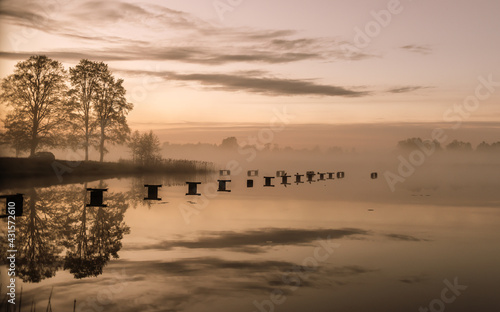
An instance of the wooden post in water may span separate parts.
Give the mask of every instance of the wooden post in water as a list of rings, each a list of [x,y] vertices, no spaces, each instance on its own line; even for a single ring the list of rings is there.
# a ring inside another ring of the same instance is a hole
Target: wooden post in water
[[[148,188],[148,193],[147,197],[144,198],[144,200],[155,200],[159,201],[162,199],[158,197],[158,189],[163,186],[161,185],[150,185],[146,184],[143,186]]]
[[[301,178],[305,175],[300,175],[298,172],[295,176],[296,178],[295,182],[297,185],[301,183],[305,183],[302,181],[301,182]]]
[[[221,176],[227,176],[231,175],[231,171],[229,170],[219,170],[220,177]]]
[[[264,177],[265,181],[265,183],[264,187],[274,187],[274,185],[272,185],[272,179],[274,179],[274,177]]]
[[[248,169],[247,176],[251,177],[258,176],[258,170],[249,170]]]
[[[0,198],[4,198],[6,199],[6,203],[5,210],[6,215],[1,217],[5,217],[11,214],[10,210],[14,210],[14,216],[22,216],[23,214],[23,194],[19,194],[11,195],[4,195],[0,196]]]
[[[109,190],[107,189],[100,189],[88,188],[85,190],[90,191],[90,204],[87,204],[86,207],[107,207],[107,205],[105,204],[103,204],[103,192],[107,192]]]
[[[288,182],[288,178],[292,177],[290,176],[285,173],[281,176],[282,180],[282,183],[280,183],[286,187],[287,185],[291,185],[292,184]]]
[[[226,184],[229,182],[231,182],[231,180],[217,180],[218,182],[218,190],[216,191],[221,192],[231,192],[231,190],[229,190],[226,188]]]
[[[199,193],[197,193],[197,186],[202,183],[200,182],[186,182],[186,183],[188,186],[188,193],[186,193],[186,196],[193,195],[197,196],[201,196],[201,194]]]
[[[307,171],[306,174],[307,178],[307,182],[311,183],[315,181],[313,179],[315,175],[314,171]]]

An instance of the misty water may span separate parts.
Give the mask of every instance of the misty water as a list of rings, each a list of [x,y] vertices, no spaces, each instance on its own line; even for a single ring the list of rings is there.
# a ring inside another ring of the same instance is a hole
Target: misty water
[[[369,169],[362,166],[346,167],[345,178],[296,184],[294,174],[306,172],[284,165],[260,170],[257,177],[248,177],[246,171],[226,177],[220,175],[174,177],[156,176],[105,180],[58,186],[3,189],[2,193],[25,193],[24,217],[17,217],[17,295],[22,291],[22,311],[29,311],[34,303],[40,311],[47,307],[50,295],[52,311],[72,311],[76,299],[76,311],[417,311],[421,308],[433,311],[499,311],[500,302],[497,298],[500,256],[500,201],[496,166],[455,166],[447,169],[446,178],[439,174],[423,181],[418,174],[392,192],[380,171],[378,179],[371,179]],[[109,207],[84,207],[90,200],[85,188],[107,188],[103,201]],[[143,200],[148,193],[143,184],[162,184],[156,201]],[[186,181],[203,182],[197,189],[201,196],[187,196]],[[291,177],[286,188],[275,175],[278,169],[284,169]],[[227,188],[232,192],[217,192],[217,179],[230,179]],[[264,176],[274,176],[273,187],[264,187]],[[7,285],[6,266],[2,266],[2,285]],[[255,180],[253,188],[247,188],[247,179]],[[439,170],[431,167],[419,175]]]

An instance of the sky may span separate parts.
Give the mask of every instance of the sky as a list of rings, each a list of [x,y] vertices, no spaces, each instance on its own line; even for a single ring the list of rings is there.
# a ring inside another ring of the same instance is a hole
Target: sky
[[[460,127],[469,123],[484,130],[481,135],[490,134],[500,127],[500,73],[499,0],[466,1],[462,0],[369,0],[318,0],[308,1],[286,0],[107,1],[71,0],[0,0],[0,79],[11,74],[16,63],[34,54],[44,54],[61,61],[66,68],[74,66],[83,58],[107,62],[116,77],[125,79],[128,100],[135,105],[128,117],[132,129],[157,131],[173,142],[218,142],[233,129],[244,125],[263,130],[276,120],[277,111],[287,113],[283,141],[294,141],[293,131],[287,136],[287,129],[302,129],[305,138],[299,144],[316,143],[320,134],[317,126],[357,125],[365,138],[372,136],[372,126],[399,125],[404,128],[424,125],[429,131],[441,124],[461,122]],[[194,134],[207,129],[206,136]],[[5,107],[0,107],[1,117],[5,115]]]

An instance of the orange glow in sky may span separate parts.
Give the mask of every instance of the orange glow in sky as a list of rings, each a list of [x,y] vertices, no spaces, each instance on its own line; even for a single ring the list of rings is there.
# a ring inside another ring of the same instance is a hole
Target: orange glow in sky
[[[405,0],[313,1],[226,1],[91,1],[57,0],[47,1],[7,0],[1,2],[1,28],[0,78],[11,74],[15,63],[35,54],[45,54],[60,61],[68,68],[76,65],[81,58],[106,61],[116,76],[124,79],[128,99],[135,107],[128,117],[132,129],[166,129],[178,124],[217,123],[241,123],[266,124],[273,116],[273,110],[285,108],[294,115],[293,124],[370,124],[430,122],[446,122],[445,112],[476,92],[481,77],[492,80],[500,89],[500,37],[496,34],[500,26],[500,2],[494,0],[468,1],[464,0],[416,1]],[[498,122],[500,118],[500,91],[494,90],[478,107],[465,118],[464,122]],[[1,107],[1,117],[5,116],[5,107]]]

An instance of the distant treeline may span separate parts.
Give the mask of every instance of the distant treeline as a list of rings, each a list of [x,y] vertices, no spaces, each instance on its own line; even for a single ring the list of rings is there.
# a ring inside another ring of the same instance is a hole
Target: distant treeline
[[[256,144],[250,145],[240,145],[235,137],[227,137],[219,144],[200,143],[178,144],[164,142],[158,150],[164,155],[204,155],[226,153],[238,152],[243,153],[250,150],[255,150],[260,152],[277,153],[285,153],[322,154],[326,155],[339,154],[358,154],[355,148],[348,149],[336,146],[324,147],[302,148],[298,149],[287,146],[282,147],[277,144],[266,144],[260,145]],[[500,142],[488,143],[483,141],[474,149],[471,143],[455,140],[444,146],[435,140],[432,144],[436,151],[461,151],[466,152],[470,151],[487,152],[500,152]],[[419,149],[420,146],[430,143],[418,137],[402,140],[397,143],[398,150],[410,150]]]
[[[339,154],[344,153],[356,153],[355,149],[344,149],[337,146],[333,146],[325,148],[322,148],[318,145],[312,148],[301,148],[299,149],[288,146],[281,146],[277,144],[265,143],[267,144],[254,144],[240,145],[238,142],[236,137],[228,137],[223,139],[220,144],[200,143],[177,144],[173,143],[165,142],[162,145],[162,150],[164,154],[169,154],[169,152],[188,153],[199,153],[200,151],[215,152],[223,152],[225,153],[233,151],[238,151],[243,152],[250,149],[262,152],[281,153],[279,152],[315,153]]]
[[[435,139],[432,143],[436,151],[444,151],[442,150],[457,152],[470,152],[474,151],[481,152],[500,152],[500,141],[491,143],[491,144],[484,141],[477,145],[475,149],[473,147],[471,143],[458,140],[454,140],[448,144],[443,145]],[[431,143],[425,141],[418,137],[413,138],[409,138],[405,140],[402,140],[397,143],[397,148],[401,150],[412,150],[419,149],[419,147]]]

